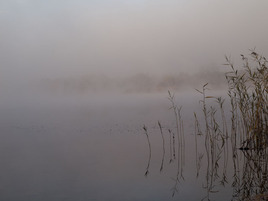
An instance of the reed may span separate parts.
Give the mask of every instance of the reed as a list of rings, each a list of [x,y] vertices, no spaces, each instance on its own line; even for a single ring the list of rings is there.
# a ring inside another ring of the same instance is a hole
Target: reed
[[[148,145],[149,151],[148,160],[146,170],[144,175],[147,176],[148,176],[149,172],[150,163],[151,159],[151,153],[152,153],[151,149],[151,145],[148,133],[148,130],[146,126],[144,124],[143,129],[147,138]]]
[[[172,109],[175,117],[176,130],[177,136],[177,171],[175,179],[174,178],[175,183],[172,189],[172,197],[174,196],[177,191],[178,193],[178,186],[180,182],[180,180],[184,180],[183,171],[185,163],[185,143],[184,130],[184,126],[181,112],[182,108],[183,107],[178,107],[176,103],[174,94],[171,94],[170,90],[169,92],[168,90],[169,98],[171,105],[172,105],[170,109]],[[173,136],[174,144],[173,143],[174,155],[174,160],[175,158],[175,136]]]
[[[163,151],[161,163],[160,170],[160,172],[162,172],[164,165],[165,151],[165,140],[163,132],[163,129],[161,124],[159,120],[158,123],[158,124],[160,131],[162,139],[162,147]]]
[[[268,68],[267,61],[265,57],[260,55],[253,50],[252,49],[249,57],[241,55],[243,63],[241,70],[236,69],[232,63],[230,58],[226,57],[227,64],[230,68],[230,71],[226,73],[226,78],[228,83],[229,91],[229,95],[233,103],[237,104],[238,115],[237,117],[241,119],[241,127],[240,131],[243,131],[241,138],[243,139],[241,149],[262,149],[267,146],[268,128],[267,119],[268,121]]]

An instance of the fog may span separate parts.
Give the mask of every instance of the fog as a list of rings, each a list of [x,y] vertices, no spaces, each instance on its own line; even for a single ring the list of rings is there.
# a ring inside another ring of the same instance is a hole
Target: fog
[[[145,75],[159,84],[168,78],[188,74],[192,80],[196,79],[191,75],[199,74],[211,68],[215,71],[223,72],[224,55],[232,55],[235,61],[239,58],[240,53],[247,55],[249,48],[254,48],[262,54],[267,55],[268,51],[267,42],[268,29],[266,25],[268,17],[266,10],[268,6],[268,2],[264,0],[256,2],[250,0],[238,1],[217,1],[207,0],[201,1],[187,0],[169,0],[165,1],[153,0],[116,0],[88,1],[80,0],[74,1],[50,0],[46,1],[26,0],[0,0],[0,82],[1,90],[9,91],[13,89],[19,91],[30,86],[41,86],[37,83],[47,80],[66,80],[88,79],[88,77],[107,78],[113,79],[112,83],[122,82],[134,78],[138,75]]]
[[[203,161],[200,177],[196,180],[195,162],[194,149],[196,121],[193,114],[197,114],[202,128],[202,95],[194,89],[200,89],[206,82],[209,89],[225,89],[226,83],[224,74],[228,67],[224,65],[226,55],[231,57],[236,67],[241,65],[240,54],[248,55],[251,47],[268,58],[267,0],[254,1],[250,0],[149,0],[0,0],[0,160],[0,185],[1,189],[0,200],[40,201],[81,200],[200,200],[211,191],[209,181],[216,180],[208,178],[207,165],[212,167],[212,163]],[[164,141],[161,126],[156,123],[163,124],[166,146],[169,142],[170,150],[166,147],[166,154],[174,155],[174,163],[168,162],[168,158],[164,161],[164,145],[162,161],[164,172],[159,171]],[[218,200],[231,200],[226,198],[238,189],[230,179],[227,187],[217,195]],[[220,91],[206,90],[207,97],[227,96]],[[147,146],[145,128],[147,128],[152,144],[152,158]],[[180,192],[172,199],[170,191],[176,180]],[[175,159],[175,140],[179,147],[186,146],[185,155],[179,149]],[[149,176],[144,178],[148,157],[151,163]],[[185,129],[185,136],[174,138],[176,130]],[[231,167],[226,177],[237,179]],[[212,124],[214,117],[213,106],[208,117]],[[184,124],[178,129],[177,117],[181,122],[180,110]],[[184,173],[183,180],[178,180],[179,170]],[[176,95],[168,100],[168,90]],[[225,131],[223,127],[221,137],[224,142]],[[218,104],[212,99],[208,99],[207,103]],[[179,109],[169,110],[174,103]],[[230,110],[227,105],[225,109],[227,118]],[[233,165],[245,169],[241,159],[241,165]],[[185,162],[185,168],[179,168]],[[187,141],[179,142],[179,138]]]

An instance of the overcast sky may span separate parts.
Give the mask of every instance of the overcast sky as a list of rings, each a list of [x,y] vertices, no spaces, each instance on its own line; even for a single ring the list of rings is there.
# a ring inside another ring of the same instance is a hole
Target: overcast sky
[[[170,74],[182,72],[195,72],[208,67],[218,67],[223,63],[225,54],[239,58],[240,53],[247,54],[249,48],[256,48],[261,54],[268,55],[268,28],[267,24],[268,16],[268,0],[262,0],[146,0],[0,0],[0,79],[16,83],[20,80],[91,74],[97,74],[118,75],[122,76],[140,73],[151,74]]]

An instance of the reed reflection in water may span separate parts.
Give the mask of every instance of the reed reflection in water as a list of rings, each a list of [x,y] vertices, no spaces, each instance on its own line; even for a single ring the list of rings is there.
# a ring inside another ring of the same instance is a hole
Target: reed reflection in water
[[[194,135],[192,139],[196,143],[187,145],[194,147],[195,151],[196,177],[197,182],[202,180],[200,188],[204,190],[200,200],[221,200],[217,194],[221,194],[221,191],[226,191],[225,188],[232,189],[229,196],[231,200],[237,201],[248,200],[266,200],[268,197],[268,186],[267,182],[268,166],[268,158],[267,149],[241,149],[238,145],[242,143],[240,136],[233,132],[229,135],[229,130],[223,106],[224,99],[217,98],[214,102],[222,109],[218,110],[211,106],[206,111],[207,97],[201,101],[202,111],[199,115],[203,115],[202,120],[207,121],[207,125],[200,124],[197,113],[194,113]],[[171,190],[171,196],[180,195],[180,187],[188,180],[183,176],[189,174],[187,164],[191,158],[185,158],[190,155],[184,151],[187,144],[184,135],[183,123],[181,113],[182,107],[178,108],[173,101],[172,109],[176,108],[173,112],[177,117],[178,123],[172,128],[163,125],[158,121],[158,131],[164,139],[158,141],[159,147],[162,141],[162,158],[159,162],[161,165],[160,172],[170,171],[170,165],[174,168],[174,162],[176,162],[176,171],[172,178],[174,185],[170,186]],[[157,134],[154,128],[149,128],[145,126],[143,128],[147,137],[149,150],[148,157],[148,163],[146,169],[145,175],[149,176],[150,165],[152,152],[149,134]],[[165,157],[169,157],[169,163],[164,163]],[[237,123],[235,129],[241,128]],[[168,146],[169,153],[164,152]],[[221,123],[217,122],[218,117],[220,117]],[[233,145],[230,148],[229,144]],[[221,199],[226,201],[226,198]]]

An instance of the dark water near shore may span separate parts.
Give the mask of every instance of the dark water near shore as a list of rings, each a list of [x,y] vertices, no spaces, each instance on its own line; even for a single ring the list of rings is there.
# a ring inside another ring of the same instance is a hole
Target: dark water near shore
[[[198,102],[201,97],[193,91],[193,93],[177,93],[176,98],[176,103],[183,106],[182,113],[184,124],[185,146],[185,163],[180,170],[181,176],[175,187],[178,162],[169,163],[170,156],[169,137],[168,129],[174,129],[175,125],[174,113],[169,109],[171,105],[167,98],[168,94],[91,94],[80,97],[71,96],[33,96],[11,102],[5,101],[1,102],[0,123],[0,157],[1,161],[0,170],[0,200],[6,200],[13,201],[17,200],[24,201],[48,200],[52,201],[65,200],[113,200],[118,201],[151,200],[155,201],[170,200],[200,200],[207,195],[206,187],[206,161],[202,159],[200,172],[197,178],[193,111],[201,112],[201,108]],[[233,164],[229,162],[227,168],[227,182],[223,188],[215,179],[215,192],[210,194],[211,200],[231,200],[235,190],[231,187],[234,173]],[[142,125],[147,125],[152,149],[148,176],[144,176],[148,160],[148,146]],[[163,158],[162,138],[157,124],[158,120],[162,123],[165,142],[165,157]],[[243,164],[243,153],[238,153],[237,159]],[[160,173],[160,168],[163,159],[163,170]],[[173,198],[171,195],[176,191]]]

